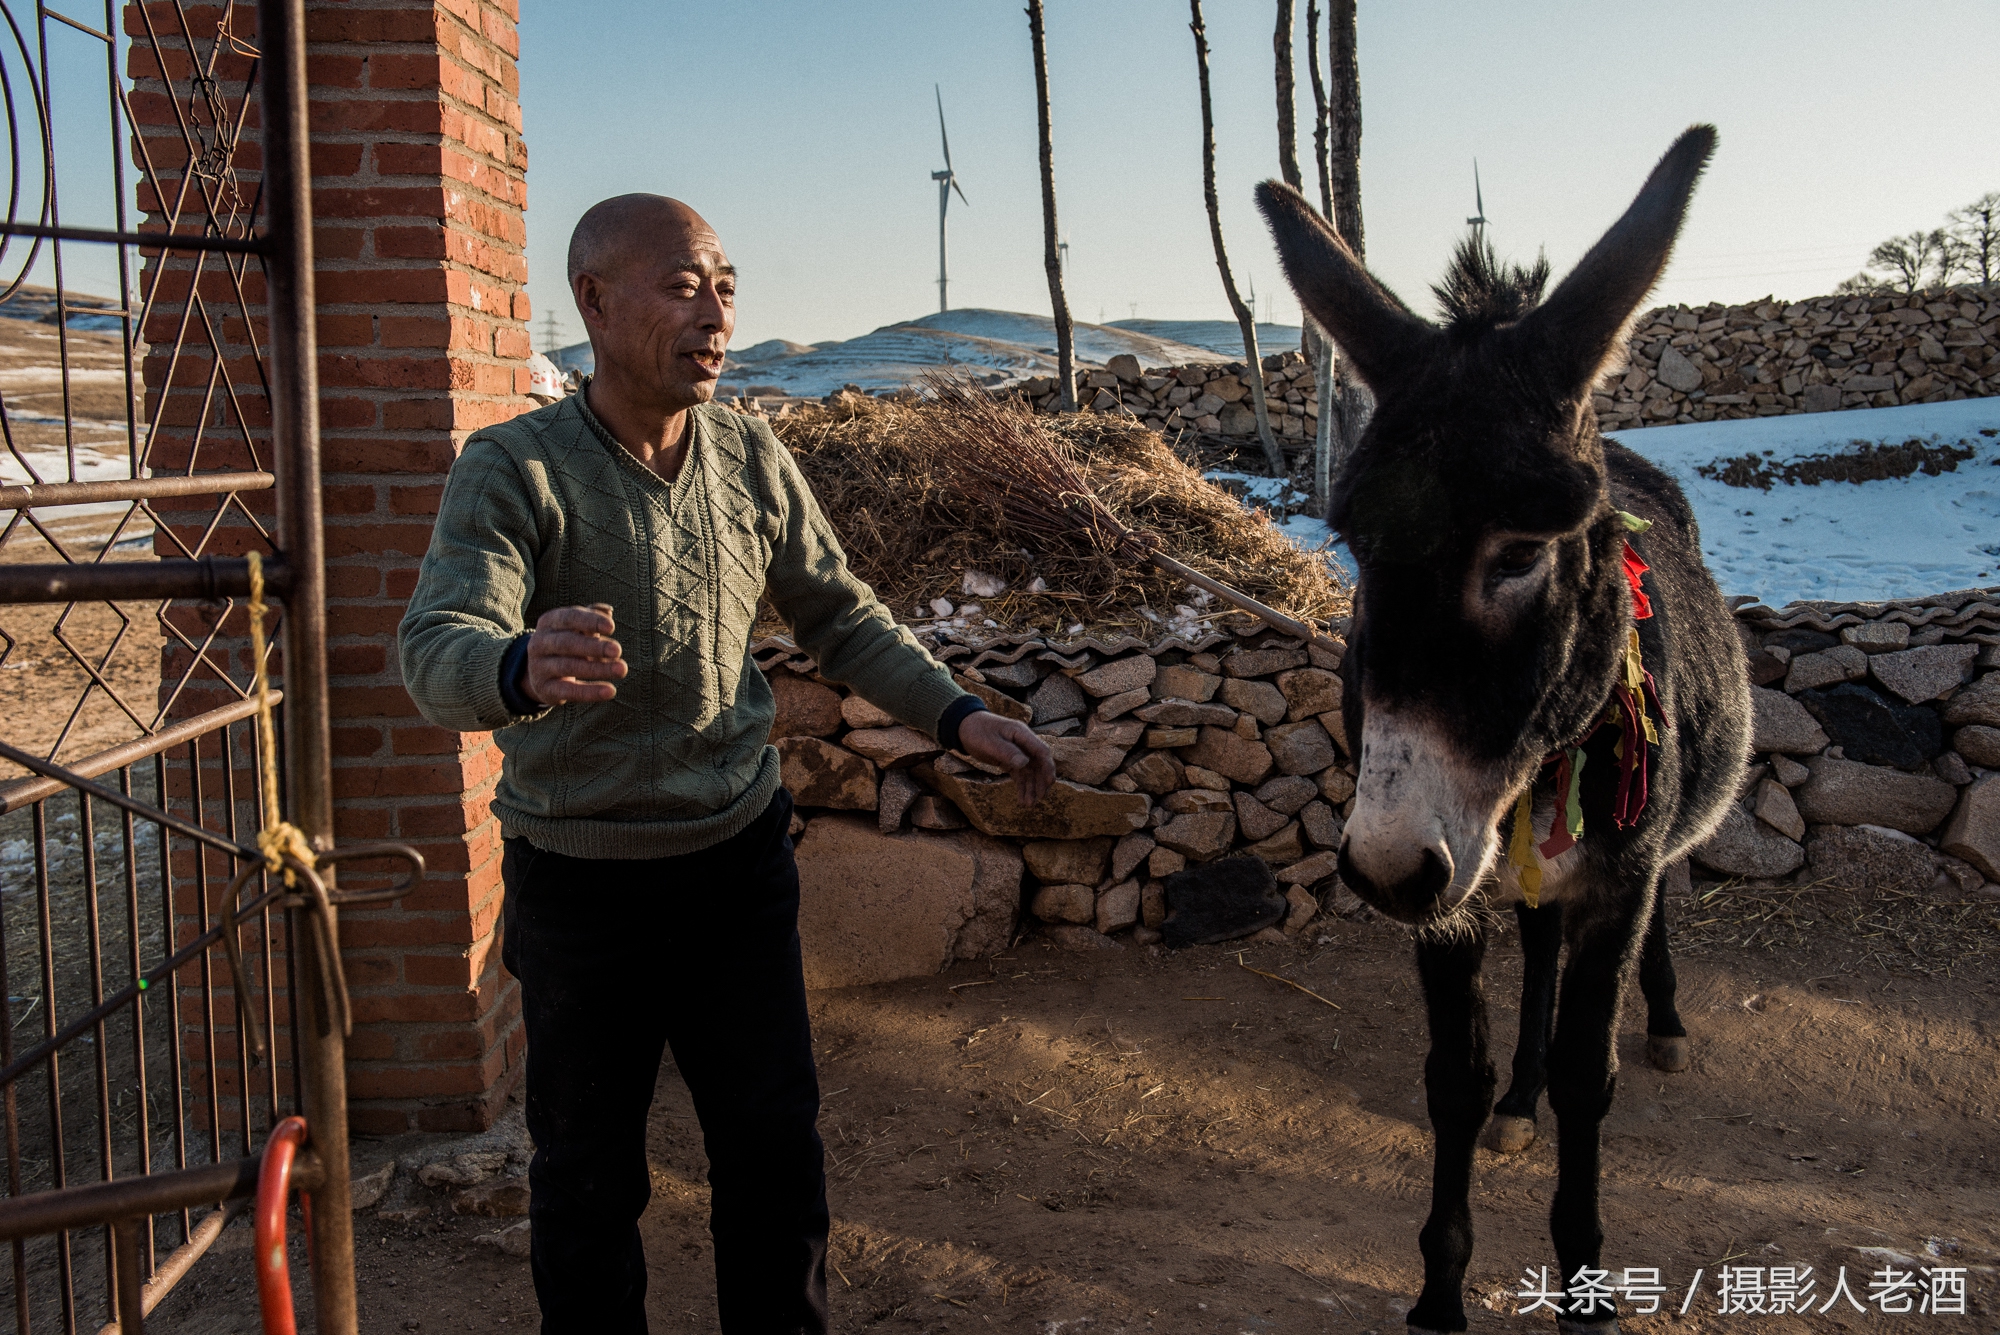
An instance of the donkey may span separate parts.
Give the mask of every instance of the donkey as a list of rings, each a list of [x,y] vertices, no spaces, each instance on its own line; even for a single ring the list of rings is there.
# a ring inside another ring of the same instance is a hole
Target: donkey
[[[1428,1006],[1427,1104],[1435,1139],[1432,1209],[1419,1238],[1426,1280],[1406,1320],[1412,1331],[1465,1331],[1462,1285],[1473,1242],[1468,1196],[1476,1141],[1496,1089],[1480,973],[1491,910],[1518,902],[1560,905],[1565,960],[1547,1057],[1548,1097],[1558,1123],[1558,1178],[1549,1227],[1563,1277],[1573,1286],[1559,1325],[1595,1335],[1615,1330],[1615,1306],[1580,1289],[1580,1274],[1600,1283],[1599,1130],[1614,1092],[1620,993],[1655,915],[1661,872],[1719,825],[1748,759],[1750,705],[1743,655],[1721,596],[1702,563],[1695,517],[1674,482],[1636,455],[1599,436],[1589,397],[1639,305],[1662,272],[1717,134],[1697,125],[1676,140],[1623,216],[1544,301],[1537,282],[1506,282],[1471,246],[1440,290],[1448,321],[1441,327],[1416,316],[1376,280],[1297,192],[1268,181],[1257,192],[1286,273],[1306,310],[1333,336],[1378,399],[1374,417],[1335,481],[1327,522],[1345,537],[1360,569],[1352,632],[1343,667],[1347,732],[1360,740],[1358,799],[1338,856],[1342,881],[1381,912],[1415,926],[1415,955]]]

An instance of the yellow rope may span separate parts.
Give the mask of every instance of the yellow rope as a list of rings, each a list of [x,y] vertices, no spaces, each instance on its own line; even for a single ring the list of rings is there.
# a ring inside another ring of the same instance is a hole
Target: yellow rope
[[[270,698],[264,618],[267,611],[260,553],[253,550],[248,555],[250,591],[249,612],[259,740],[262,802],[267,824],[257,834],[257,844],[264,854],[267,870],[283,873],[286,886],[296,885],[295,875],[285,864],[286,854],[308,868],[316,866],[316,856],[303,831],[281,818],[275,738]]]

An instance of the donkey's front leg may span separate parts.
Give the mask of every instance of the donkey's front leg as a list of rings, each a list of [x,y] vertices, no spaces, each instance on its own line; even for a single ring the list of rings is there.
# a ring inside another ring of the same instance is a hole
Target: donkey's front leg
[[[1433,1208],[1419,1238],[1425,1262],[1425,1282],[1418,1302],[1405,1318],[1413,1331],[1458,1332],[1467,1329],[1461,1289],[1473,1242],[1469,1194],[1475,1142],[1492,1102],[1497,1077],[1488,1055],[1487,1017],[1480,976],[1485,946],[1484,930],[1474,927],[1465,936],[1443,941],[1418,938],[1417,961],[1426,996],[1431,1045],[1425,1068],[1428,1108],[1434,1134]]]
[[[1605,1335],[1616,1330],[1615,1308],[1609,1300],[1577,1299],[1575,1289],[1579,1271],[1599,1269],[1603,1235],[1599,1211],[1600,1129],[1615,1091],[1615,1047],[1621,987],[1643,926],[1638,910],[1645,906],[1645,897],[1606,892],[1593,907],[1572,909],[1568,915],[1568,959],[1563,972],[1556,1030],[1549,1058],[1549,1101],[1557,1119],[1558,1182],[1551,1209],[1551,1233],[1562,1275],[1573,1294],[1559,1325],[1563,1331]]]

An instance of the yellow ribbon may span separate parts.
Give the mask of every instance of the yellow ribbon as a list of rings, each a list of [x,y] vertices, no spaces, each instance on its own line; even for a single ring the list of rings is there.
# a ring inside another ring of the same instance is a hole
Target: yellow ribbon
[[[268,609],[264,601],[264,580],[260,553],[253,550],[247,556],[250,588],[249,615],[257,709],[262,807],[267,822],[256,837],[268,871],[282,872],[287,886],[295,886],[297,877],[284,861],[287,855],[308,868],[316,866],[316,856],[303,831],[281,818],[274,728],[270,698],[264,618]]]
[[[1531,783],[1522,793],[1516,808],[1510,848],[1510,861],[1517,871],[1517,878],[1522,889],[1524,901],[1530,909],[1537,908],[1543,877],[1535,854],[1532,822],[1533,806],[1533,787]]]

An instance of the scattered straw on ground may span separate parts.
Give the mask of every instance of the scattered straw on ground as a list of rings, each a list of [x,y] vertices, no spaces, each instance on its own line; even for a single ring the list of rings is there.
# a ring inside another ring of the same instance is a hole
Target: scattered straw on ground
[[[1182,460],[1161,436],[1124,419],[1092,413],[1040,418],[1006,402],[947,395],[940,401],[884,400],[849,394],[774,422],[841,538],[853,568],[903,618],[941,596],[960,604],[963,573],[979,570],[1007,581],[1006,593],[980,600],[987,616],[1010,628],[1061,632],[1079,623],[1093,632],[1159,633],[1141,607],[1165,617],[1191,600],[1185,586],[1084,522],[1033,524],[993,493],[991,472],[968,466],[968,460],[1016,448],[1027,462],[1071,467],[1118,523],[1159,538],[1163,552],[1300,620],[1318,620],[1345,613],[1349,598],[1322,559],[1299,549],[1275,529],[1263,511],[1248,510]],[[1024,591],[1037,575],[1048,584],[1045,594]],[[1235,615],[1215,606],[1209,621]]]
[[[1696,886],[1693,903],[1671,906],[1670,928],[1675,955],[1694,958],[1706,953],[1793,952],[1835,938],[1858,947],[1861,955],[1885,970],[1945,978],[1989,977],[2000,972],[2000,905],[1942,889],[1918,895],[1886,889],[1854,890],[1821,880],[1799,885],[1763,885],[1733,880]]]

